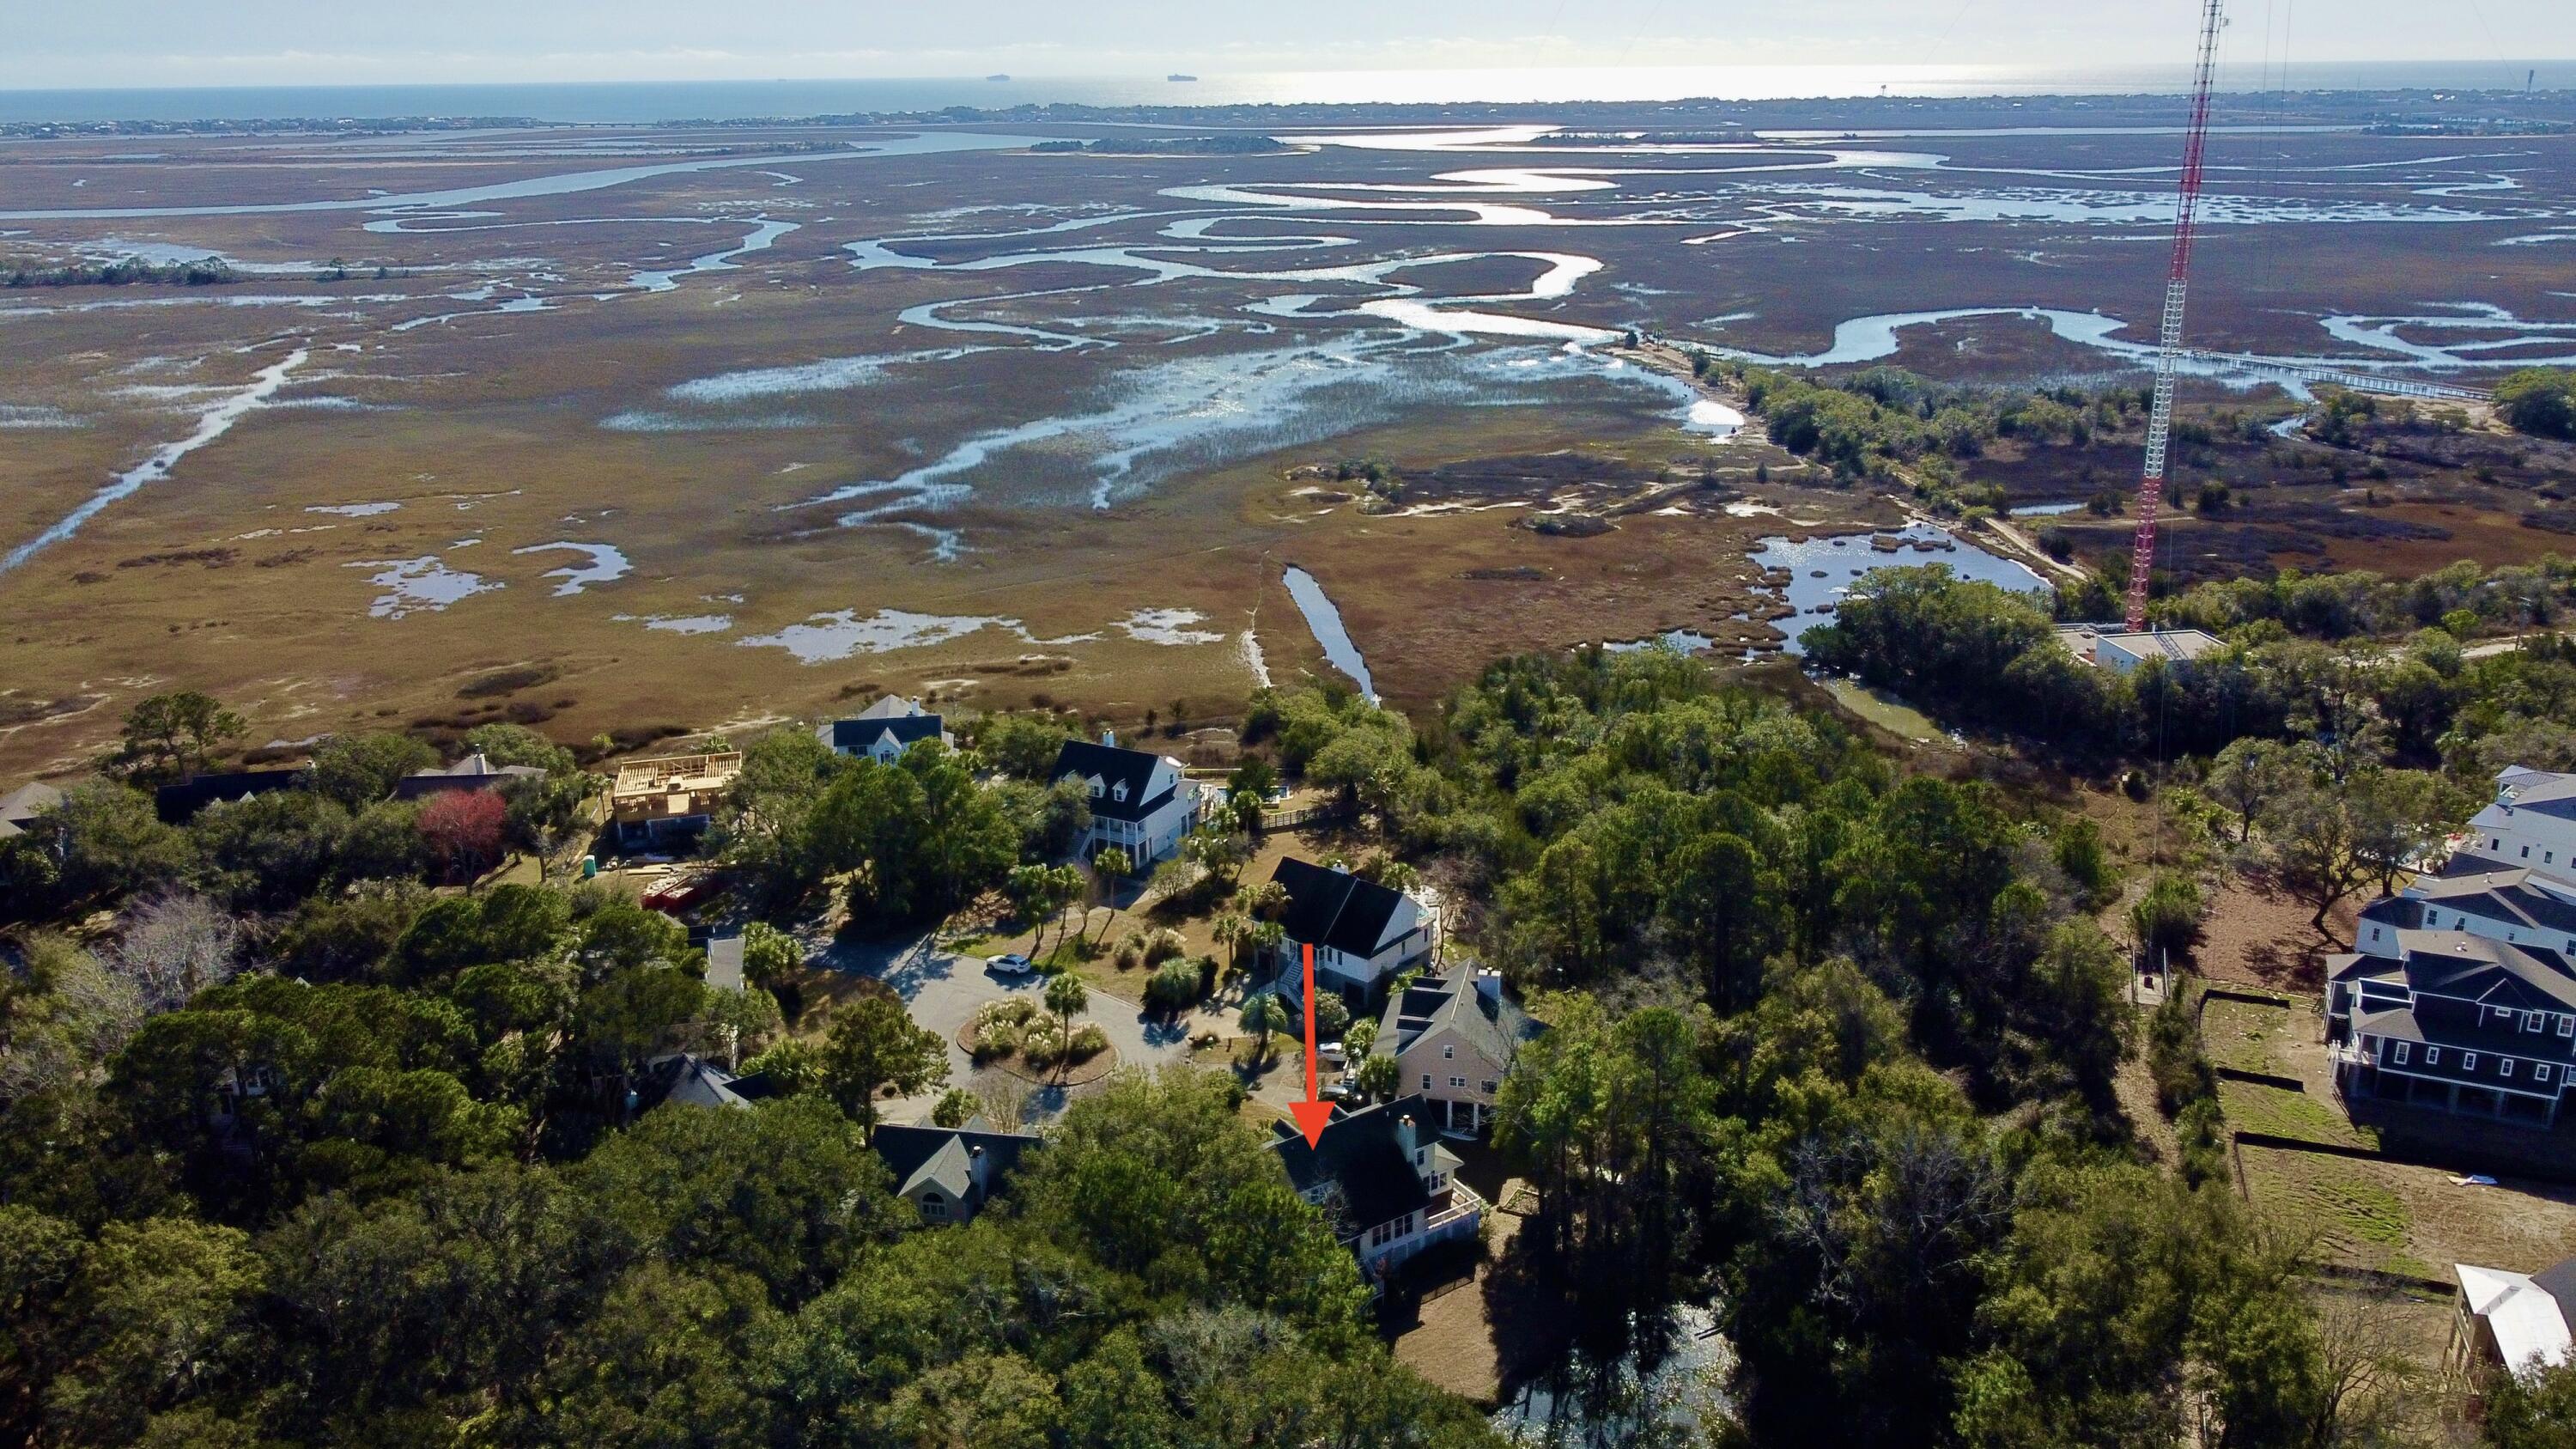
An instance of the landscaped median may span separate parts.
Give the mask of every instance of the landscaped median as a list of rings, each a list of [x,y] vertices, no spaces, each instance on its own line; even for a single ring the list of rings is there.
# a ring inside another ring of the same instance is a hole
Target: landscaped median
[[[992,1066],[1029,1082],[1063,1086],[1085,1085],[1105,1077],[1117,1065],[1117,1054],[1102,1027],[1092,1022],[1074,1023],[1068,1032],[1066,1023],[1045,1011],[1039,1003],[1020,996],[985,1003],[957,1033],[957,1041],[979,1067]]]

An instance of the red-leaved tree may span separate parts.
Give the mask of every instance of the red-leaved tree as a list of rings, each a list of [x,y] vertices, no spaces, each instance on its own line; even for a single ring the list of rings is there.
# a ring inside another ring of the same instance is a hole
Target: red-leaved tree
[[[440,792],[421,808],[417,827],[450,877],[473,874],[498,857],[504,842],[507,806],[495,791],[477,790]]]

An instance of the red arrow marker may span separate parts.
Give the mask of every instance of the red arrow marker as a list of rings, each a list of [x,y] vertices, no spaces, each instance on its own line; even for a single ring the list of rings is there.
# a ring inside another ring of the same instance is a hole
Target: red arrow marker
[[[1291,1110],[1311,1149],[1316,1147],[1333,1114],[1333,1104],[1319,1099],[1316,1043],[1314,947],[1307,943],[1303,947],[1303,975],[1306,1100],[1292,1103]]]

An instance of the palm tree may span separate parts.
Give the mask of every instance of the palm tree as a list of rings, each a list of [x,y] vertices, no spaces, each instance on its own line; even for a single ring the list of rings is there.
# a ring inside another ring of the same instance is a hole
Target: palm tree
[[[1284,1005],[1276,994],[1266,992],[1248,999],[1240,1012],[1242,1028],[1255,1038],[1255,1061],[1266,1062],[1270,1053],[1272,1034],[1286,1028],[1288,1013]]]
[[[1229,971],[1240,968],[1241,947],[1250,939],[1252,925],[1242,914],[1229,911],[1220,914],[1212,924],[1211,933],[1215,943],[1226,951]]]
[[[1086,1008],[1088,1003],[1088,989],[1082,978],[1073,970],[1066,970],[1050,979],[1044,991],[1044,1000],[1048,1010],[1058,1017],[1065,1049],[1058,1057],[1059,1081],[1070,1059],[1071,1017]]]
[[[1107,925],[1114,922],[1117,909],[1117,891],[1119,883],[1133,871],[1131,857],[1121,847],[1109,846],[1098,852],[1092,859],[1093,883],[1100,891],[1107,904],[1109,913],[1102,923],[1102,935],[1105,940]],[[1086,932],[1088,924],[1086,912]]]
[[[1273,920],[1264,920],[1256,923],[1251,928],[1250,938],[1257,954],[1274,950],[1285,940],[1284,924]]]

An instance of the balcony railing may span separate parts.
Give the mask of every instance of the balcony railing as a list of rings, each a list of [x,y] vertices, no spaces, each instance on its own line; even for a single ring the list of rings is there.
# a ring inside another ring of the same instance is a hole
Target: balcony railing
[[[1479,1213],[1486,1207],[1480,1196],[1464,1185],[1452,1183],[1453,1198],[1451,1206],[1429,1216],[1422,1231],[1426,1233],[1433,1232]]]

